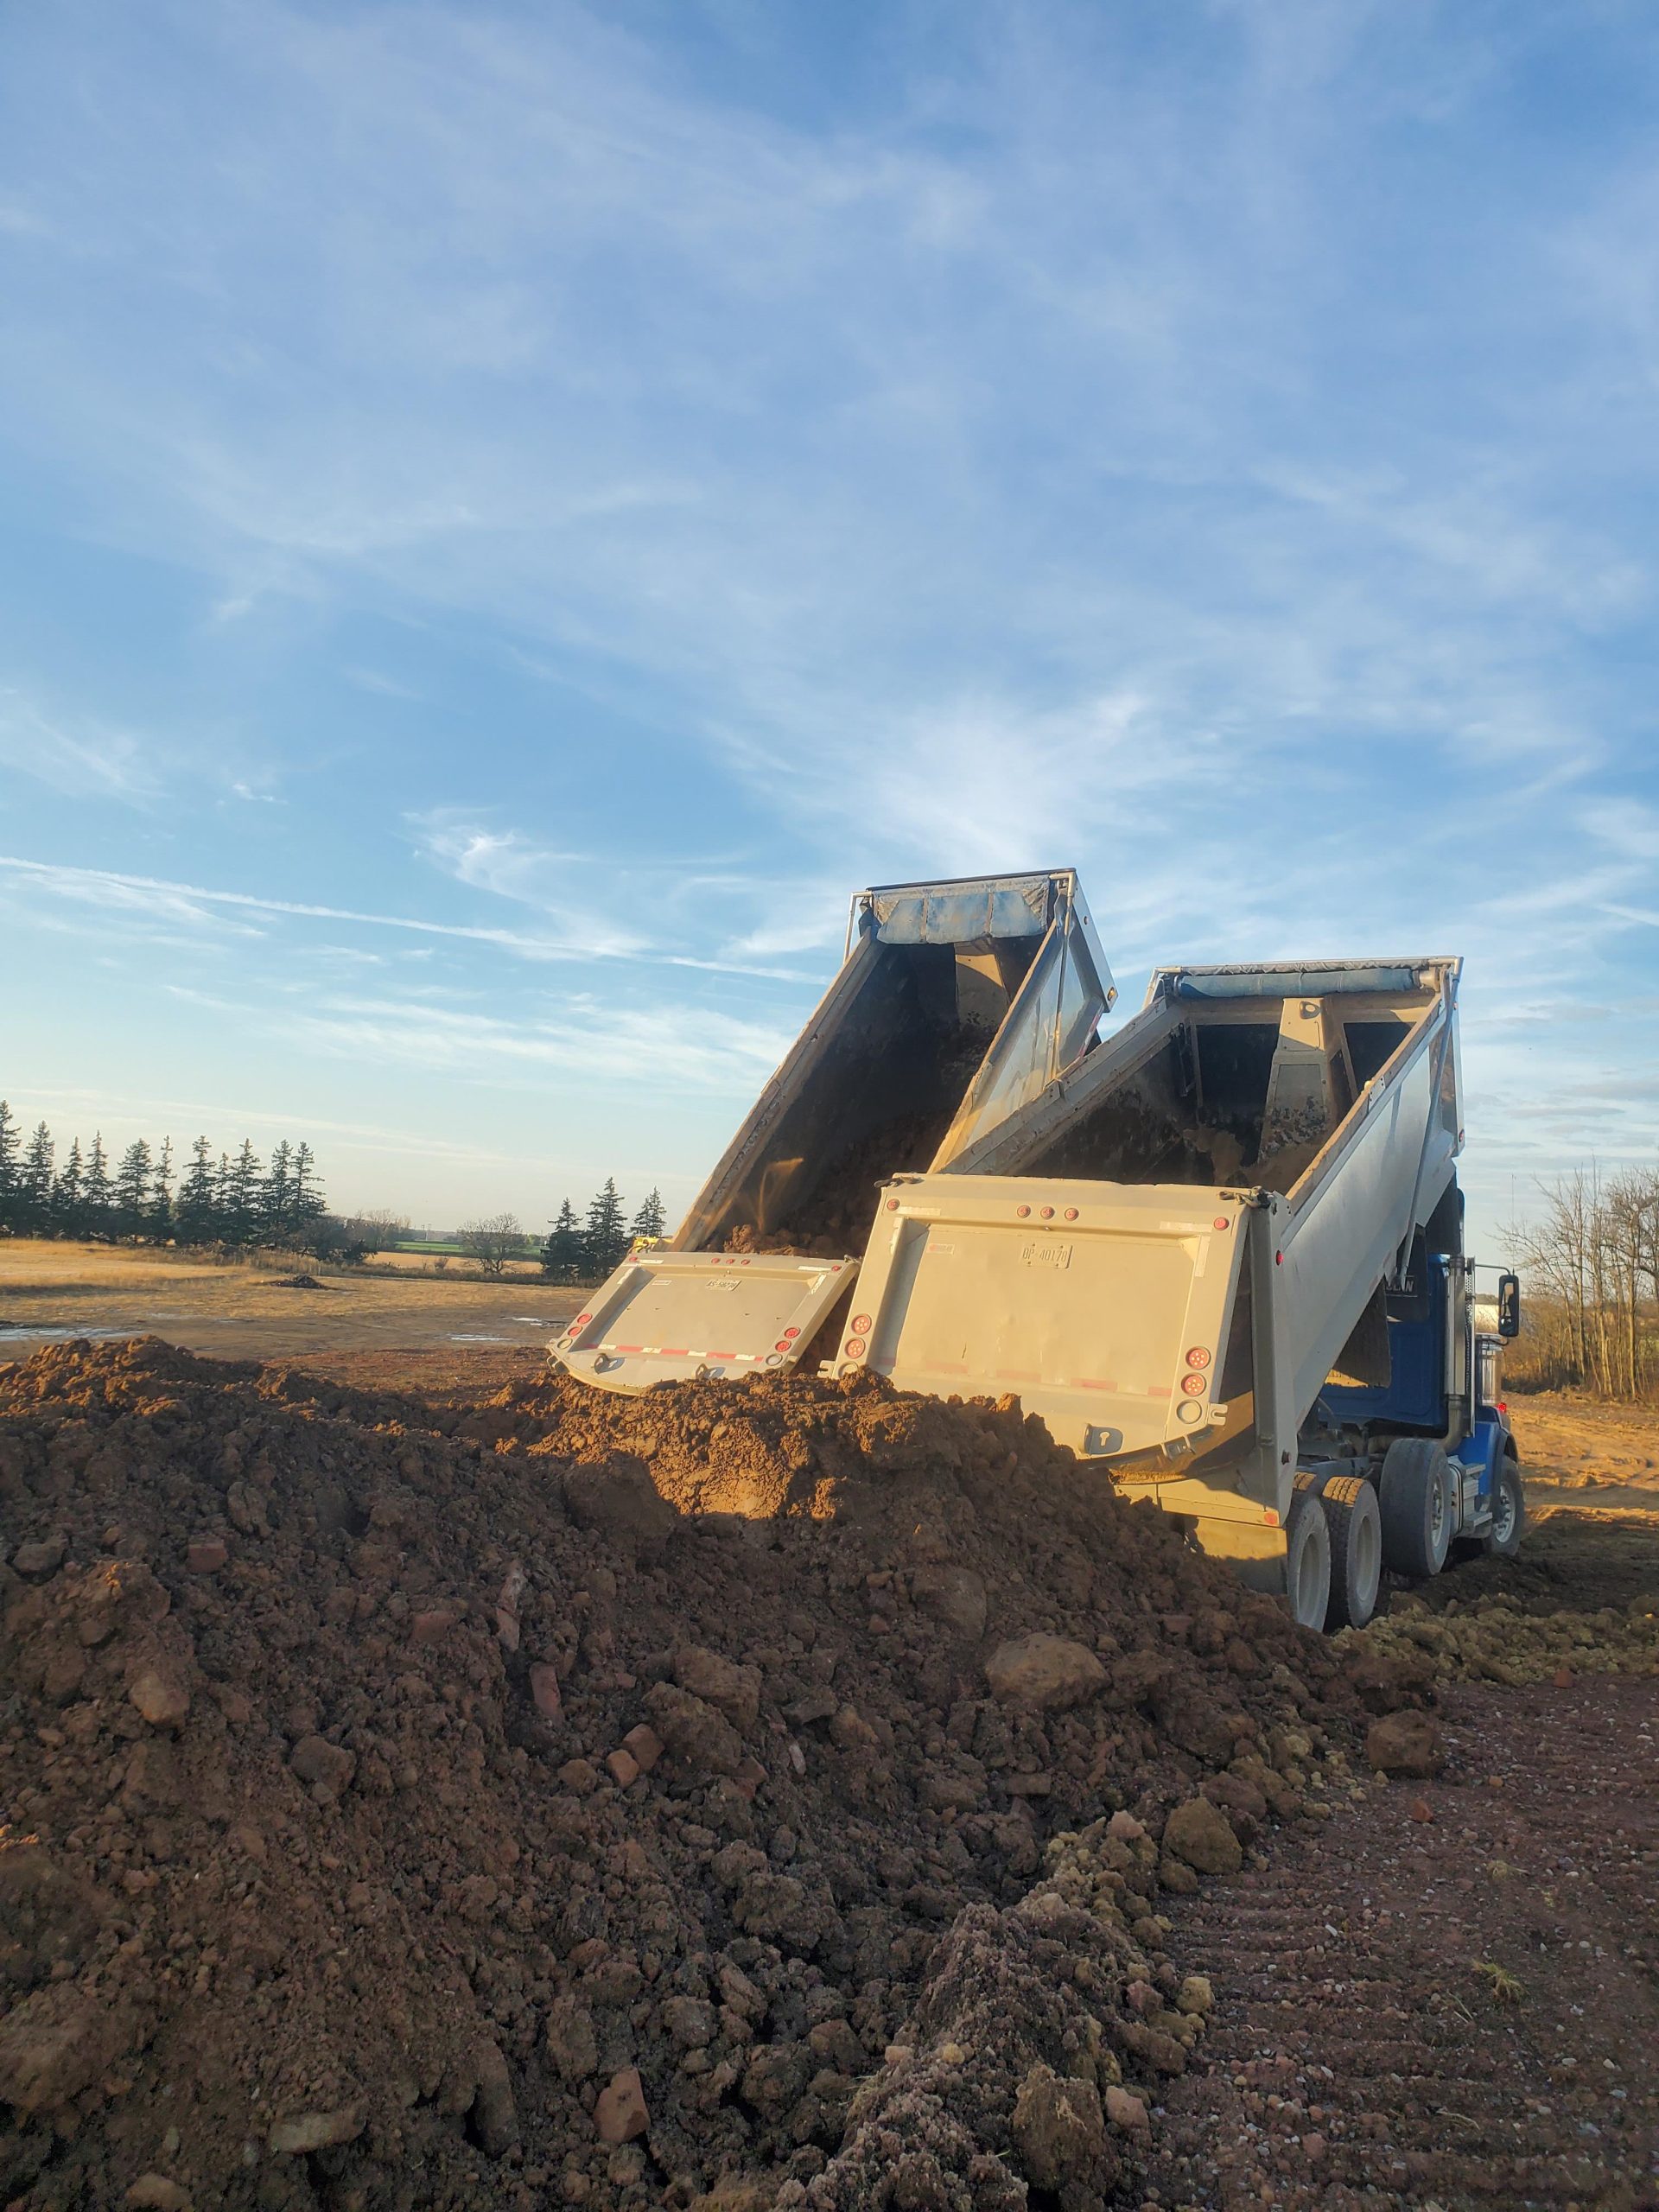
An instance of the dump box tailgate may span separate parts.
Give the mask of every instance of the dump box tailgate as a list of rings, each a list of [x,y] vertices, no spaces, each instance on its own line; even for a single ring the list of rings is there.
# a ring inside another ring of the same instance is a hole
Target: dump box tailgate
[[[785,1370],[798,1360],[834,1304],[856,1275],[858,1262],[785,1255],[723,1255],[652,1250],[632,1256],[617,1269],[552,1348],[555,1356],[580,1379],[612,1390],[636,1393],[661,1382],[696,1377],[740,1379],[749,1374]]]
[[[1179,1437],[1196,1446],[1224,1416],[1217,1402],[1246,1226],[1237,1196],[1195,1186],[1137,1186],[947,1173],[888,1186],[854,1303],[869,1330],[847,1337],[839,1363],[867,1363],[902,1388],[938,1395],[1019,1395],[1027,1411],[1042,1415],[1058,1441],[1096,1456],[1147,1448]]]

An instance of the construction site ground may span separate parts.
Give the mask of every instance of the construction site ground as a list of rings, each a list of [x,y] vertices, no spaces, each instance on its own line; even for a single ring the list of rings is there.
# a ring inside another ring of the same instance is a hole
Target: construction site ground
[[[345,1351],[381,1352],[394,1373],[410,1351],[474,1353],[512,1347],[540,1351],[557,1327],[575,1311],[581,1292],[548,1284],[533,1264],[512,1262],[500,1280],[485,1279],[472,1262],[386,1253],[353,1268],[264,1251],[224,1260],[188,1250],[19,1238],[0,1239],[0,1360],[25,1357],[42,1345],[71,1340],[111,1341],[149,1333],[202,1354],[237,1359],[309,1359]]]
[[[804,1381],[618,1401],[553,1382],[528,1348],[358,1339],[346,1329],[297,1369],[194,1360],[161,1344],[59,1345],[0,1372],[0,2204],[358,2212],[480,2206],[821,2212],[1086,2212],[1087,2207],[1659,2206],[1659,1419],[1550,1397],[1514,1406],[1538,1515],[1517,1560],[1467,1562],[1346,1644],[1307,1637],[1052,1451],[1015,1408],[955,1408]]]

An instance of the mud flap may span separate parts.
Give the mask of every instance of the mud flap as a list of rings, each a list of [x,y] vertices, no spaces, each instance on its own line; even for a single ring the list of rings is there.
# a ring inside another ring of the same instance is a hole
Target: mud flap
[[[1286,1587],[1287,1535],[1284,1527],[1269,1527],[1236,1519],[1194,1515],[1190,1521],[1193,1540],[1207,1556],[1225,1560],[1249,1586],[1274,1594],[1283,1594]]]

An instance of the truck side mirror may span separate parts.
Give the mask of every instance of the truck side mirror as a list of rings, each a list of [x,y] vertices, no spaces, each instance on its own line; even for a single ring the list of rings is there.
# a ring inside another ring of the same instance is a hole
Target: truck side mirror
[[[1519,1336],[1521,1326],[1521,1298],[1518,1277],[1513,1274],[1504,1274],[1500,1278],[1497,1289],[1497,1332],[1501,1338],[1510,1340]]]

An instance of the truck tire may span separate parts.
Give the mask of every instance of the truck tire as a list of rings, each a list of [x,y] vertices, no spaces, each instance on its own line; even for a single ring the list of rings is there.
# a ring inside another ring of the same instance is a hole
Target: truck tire
[[[1513,1557],[1519,1549],[1525,1526],[1526,1512],[1523,1489],[1518,1463],[1506,1453],[1499,1459],[1494,1480],[1492,1525],[1482,1540],[1483,1548],[1491,1555],[1505,1558]]]
[[[1287,1523],[1286,1588],[1294,1618],[1302,1625],[1318,1630],[1324,1626],[1330,1599],[1332,1566],[1330,1535],[1318,1494],[1310,1488],[1294,1496]]]
[[[1325,1625],[1330,1631],[1365,1626],[1376,1611],[1382,1564],[1382,1531],[1380,1509],[1375,1486],[1363,1476],[1338,1473],[1325,1484],[1319,1500],[1327,1525],[1332,1557],[1330,1594]]]
[[[1419,1580],[1438,1574],[1446,1563],[1452,1535],[1453,1516],[1451,1466],[1440,1446],[1428,1439],[1397,1437],[1389,1446],[1378,1483],[1383,1562],[1392,1572]]]

